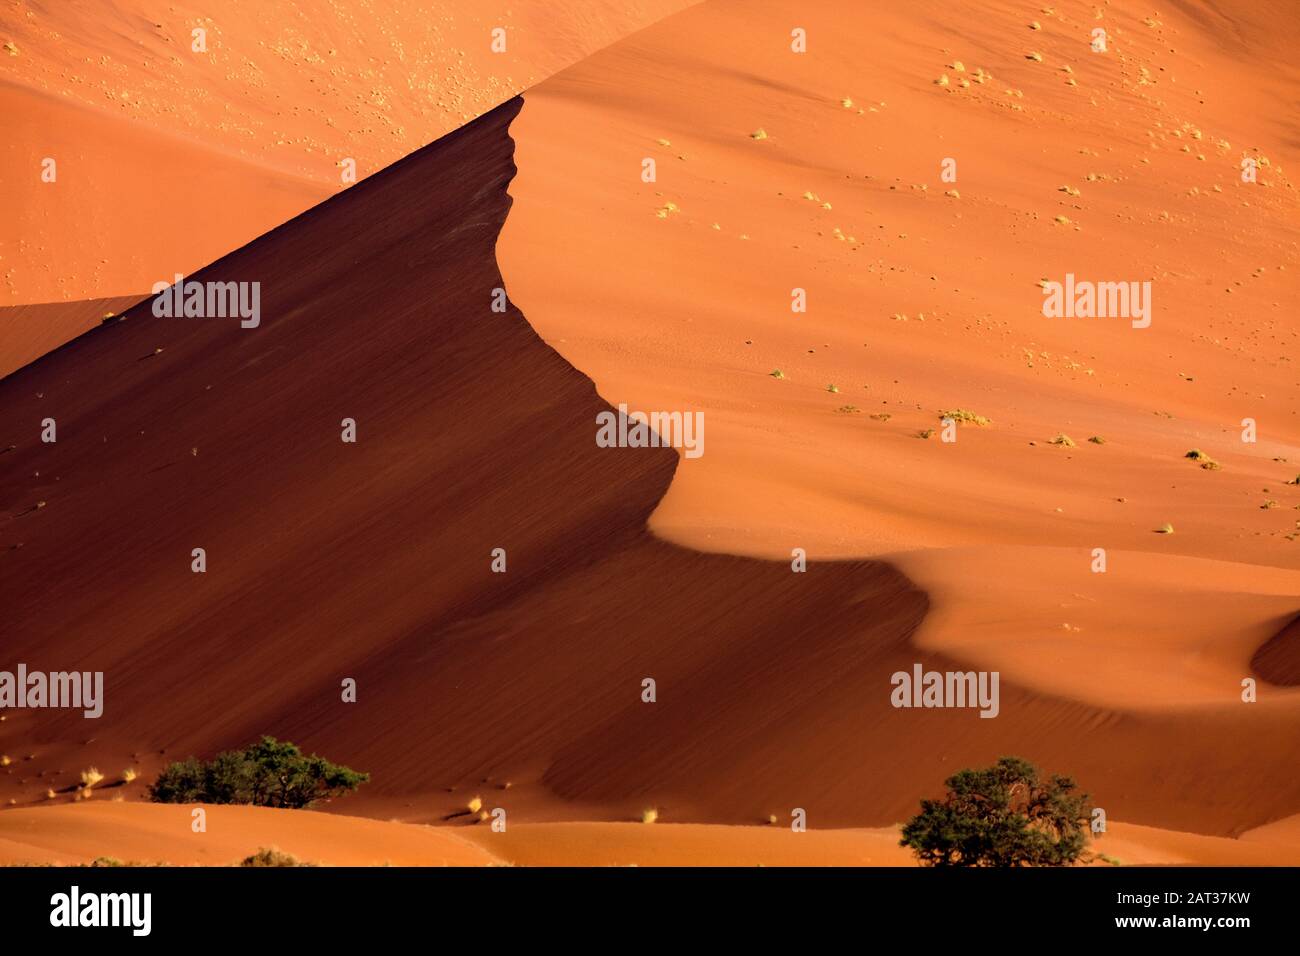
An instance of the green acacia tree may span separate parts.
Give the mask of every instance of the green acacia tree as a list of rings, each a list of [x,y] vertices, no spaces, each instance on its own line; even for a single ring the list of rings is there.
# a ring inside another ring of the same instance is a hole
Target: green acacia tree
[[[962,770],[946,780],[947,793],[942,800],[922,800],[920,813],[903,827],[900,845],[910,847],[922,865],[1004,867],[1069,865],[1080,859],[1086,847],[1091,813],[1088,795],[1080,792],[1072,778],[1057,775],[1041,781],[1036,767],[1017,757],[1003,757],[991,768]]]
[[[369,779],[369,775],[329,761],[315,755],[304,755],[296,745],[264,735],[259,741],[241,750],[222,752],[206,764],[193,758],[169,764],[150,787],[150,797],[154,802],[180,803],[247,804],[294,809],[305,808],[320,800],[341,796],[354,790]]]

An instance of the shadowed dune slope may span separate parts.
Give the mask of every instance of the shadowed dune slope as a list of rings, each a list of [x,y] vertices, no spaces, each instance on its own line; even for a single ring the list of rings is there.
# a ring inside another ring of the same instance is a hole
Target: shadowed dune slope
[[[909,642],[928,605],[925,596],[885,563],[814,563],[801,575],[784,562],[693,552],[651,537],[645,526],[678,467],[670,449],[598,449],[594,416],[605,407],[589,381],[541,341],[517,310],[492,313],[496,236],[508,212],[516,99],[196,274],[197,280],[262,282],[261,327],[243,330],[236,319],[155,319],[147,302],[0,381],[0,474],[0,605],[6,609],[6,659],[39,670],[104,670],[107,704],[98,722],[64,711],[13,711],[0,729],[0,751],[15,758],[0,781],[0,801],[67,801],[86,766],[105,773],[104,794],[141,797],[141,783],[119,784],[128,765],[147,778],[168,759],[239,745],[270,732],[372,774],[372,782],[340,806],[367,815],[461,822],[473,795],[521,820],[626,820],[655,805],[664,821],[756,822],[804,807],[812,827],[888,825],[902,819],[952,771],[1011,752],[1080,776],[1116,818],[1232,833],[1285,815],[1300,799],[1283,775],[1248,796],[1236,781],[1287,766],[1289,742],[1211,714],[1180,716],[1180,733],[1193,742],[1235,734],[1244,746],[1168,749],[1169,718],[1118,713],[1002,685],[1001,718],[983,721],[973,710],[899,710],[889,706],[890,674],[919,661],[936,670],[954,666]],[[58,443],[40,443],[42,419],[56,419]],[[491,573],[492,549],[506,549],[508,572]],[[342,419],[356,419],[358,442],[340,441]],[[343,679],[357,680],[357,703],[341,702]],[[206,549],[207,572],[191,571],[192,548]],[[656,680],[657,702],[642,703],[643,679]]]
[[[1272,683],[1285,686],[1293,686],[1300,685],[1300,616],[1291,621],[1260,647],[1252,659],[1252,667],[1266,680]]]
[[[496,236],[509,208],[514,100],[194,275],[193,280],[261,282],[261,326],[244,330],[237,319],[155,318],[149,301],[0,380],[0,470],[0,589],[7,667],[105,672],[105,715],[93,722],[70,710],[13,710],[0,728],[0,750],[16,761],[0,779],[0,800],[68,800],[82,770],[94,764],[112,786],[130,765],[147,777],[168,759],[238,745],[263,732],[278,734],[374,775],[348,809],[440,818],[468,799],[445,791],[510,778],[509,808],[540,817],[570,814],[556,796],[619,817],[652,798],[688,818],[734,819],[798,803],[821,807],[822,777],[850,773],[860,756],[853,734],[826,734],[887,693],[882,673],[924,614],[925,597],[889,566],[868,562],[816,566],[798,576],[784,563],[697,554],[653,539],[644,528],[679,461],[671,449],[598,449],[593,438],[601,403],[591,383],[542,342],[517,311],[492,313]],[[869,815],[870,805],[844,787],[825,809],[846,822]],[[658,681],[658,703],[640,702],[644,677]],[[508,572],[491,573],[491,551],[506,549]],[[342,419],[356,419],[358,442],[340,441]],[[343,679],[357,679],[358,702],[341,702]],[[39,440],[45,418],[57,423],[57,443]],[[206,572],[191,571],[193,548],[206,549]],[[139,781],[108,792],[141,796]]]
[[[118,314],[140,301],[142,295],[37,304],[0,308],[0,378],[19,368],[98,324],[110,313]]]

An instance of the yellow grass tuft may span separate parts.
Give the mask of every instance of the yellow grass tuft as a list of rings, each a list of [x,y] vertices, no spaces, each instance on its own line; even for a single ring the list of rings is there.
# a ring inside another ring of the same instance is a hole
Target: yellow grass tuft
[[[92,766],[86,770],[82,771],[80,777],[84,789],[88,791],[104,779],[104,775],[99,772],[97,768]]]
[[[467,803],[467,808],[470,813],[477,814],[482,809],[483,803],[481,797],[476,795]]]
[[[957,408],[952,410],[940,411],[939,416],[940,420],[949,419],[957,423],[969,423],[982,427],[991,423],[991,419],[974,413],[966,409]]]
[[[656,808],[648,808],[642,811],[641,822],[647,824],[652,824],[657,821],[659,813]]]

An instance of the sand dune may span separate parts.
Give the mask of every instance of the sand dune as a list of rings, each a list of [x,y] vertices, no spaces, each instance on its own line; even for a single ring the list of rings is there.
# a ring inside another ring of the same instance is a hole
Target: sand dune
[[[407,859],[522,863],[905,863],[894,828],[953,771],[1011,753],[1078,778],[1115,823],[1102,851],[1127,863],[1284,863],[1298,860],[1300,690],[1295,687],[1300,429],[1295,402],[1297,195],[1281,158],[1300,132],[1286,99],[1300,73],[1287,57],[1297,35],[1281,4],[1188,2],[1156,17],[1131,2],[1058,4],[1030,31],[1024,9],[1003,0],[925,8],[706,0],[588,57],[593,48],[685,3],[566,20],[524,77],[568,69],[380,171],[374,170],[531,82],[474,64],[449,74],[483,81],[398,96],[425,54],[314,64],[325,38],[305,26],[250,27],[216,59],[239,83],[207,76],[212,102],[181,98],[185,70],[132,77],[132,125],[104,115],[105,75],[92,71],[85,95],[59,92],[86,39],[67,37],[67,61],[35,31],[18,48],[42,51],[1,91],[20,107],[52,94],[66,134],[103,129],[86,154],[95,165],[141,151],[132,178],[93,213],[150,234],[109,259],[112,229],[80,229],[70,209],[2,249],[10,301],[132,292],[165,261],[197,265],[334,190],[332,156],[353,149],[369,177],[191,276],[262,284],[262,320],[154,318],[147,302],[19,369],[38,339],[19,341],[0,387],[0,593],[7,654],[35,669],[105,671],[105,716],[12,711],[0,726],[0,854],[98,854],[122,814],[124,849],[198,862],[199,846],[163,839],[140,782],[172,758],[215,752],[269,732],[371,773],[372,782],[328,811],[435,824]],[[913,667],[1001,671],[999,716],[891,707],[890,674]],[[634,408],[705,412],[707,454],[595,446],[595,415],[623,402]],[[1065,276],[1153,282],[1152,321],[1045,319],[1039,283]],[[408,831],[310,813],[285,826],[309,858],[373,862]],[[210,223],[170,218],[183,184],[159,185],[156,207],[138,201],[159,170],[182,165],[217,199]],[[376,84],[345,129],[326,129],[312,78]],[[281,824],[248,810],[220,859],[244,856]],[[507,835],[468,825],[474,796],[510,814]],[[485,23],[476,14],[436,40],[439,65]],[[63,806],[90,765],[107,775],[89,806]],[[941,442],[940,418],[957,408],[989,418]],[[382,18],[355,30],[360,51],[395,42]],[[809,839],[759,824],[806,809]],[[264,87],[243,83],[268,55],[279,61]],[[32,282],[32,266],[53,249],[73,249]],[[1240,182],[1242,156],[1260,159],[1259,183]],[[1094,55],[1086,39],[1100,22],[1112,46]],[[808,53],[791,53],[792,25],[808,30]],[[793,548],[807,549],[808,572],[791,573]],[[340,701],[343,679],[357,680],[357,703]],[[1242,419],[1258,422],[1258,442],[1241,441]],[[939,179],[943,159],[957,159],[957,182]],[[25,133],[9,151],[36,156]],[[631,824],[652,806],[661,823]]]
[[[897,828],[790,831],[788,827],[576,822],[519,824],[497,833],[486,826],[456,829],[309,812],[226,806],[205,806],[207,832],[193,833],[190,807],[94,802],[81,805],[18,810],[0,814],[0,865],[88,863],[102,856],[139,864],[230,866],[265,847],[274,847],[306,863],[330,866],[392,865],[397,866],[914,866],[912,855],[898,846]],[[1238,840],[1173,832],[1118,823],[1093,844],[1096,865],[1175,865],[1273,865],[1300,861],[1300,846],[1293,819],[1268,830],[1248,833]]]
[[[8,613],[7,654],[34,670],[104,671],[106,710],[96,722],[69,711],[17,710],[0,728],[0,752],[10,755],[0,798],[26,804],[70,799],[81,771],[94,764],[113,785],[133,766],[147,779],[166,760],[241,744],[267,731],[373,774],[350,811],[439,821],[482,790],[525,819],[634,819],[651,800],[672,820],[758,821],[803,805],[818,823],[858,823],[879,810],[860,793],[877,768],[861,758],[883,742],[858,739],[885,699],[872,691],[881,669],[912,658],[906,642],[927,602],[898,571],[874,561],[821,564],[798,576],[784,563],[692,552],[654,539],[644,527],[679,462],[672,449],[599,449],[593,440],[600,403],[590,383],[541,342],[517,311],[492,312],[496,233],[507,212],[515,100],[199,272],[195,281],[260,281],[262,324],[245,330],[237,319],[156,319],[148,301],[0,381],[0,444],[11,445],[0,480],[0,597]],[[343,679],[358,681],[358,703],[341,702]],[[358,442],[340,441],[343,418],[357,421]],[[642,703],[643,679],[658,681],[658,702]],[[57,443],[39,440],[44,418],[57,421]],[[496,547],[508,553],[507,573],[491,572]],[[192,572],[192,548],[205,548],[206,572]],[[141,796],[141,781],[112,792]]]
[[[954,767],[1010,751],[1078,777],[1115,818],[1177,829],[1232,835],[1300,810],[1300,696],[1255,652],[1295,616],[1300,588],[1295,478],[1300,452],[1294,369],[1298,198],[1283,158],[1300,131],[1285,104],[1296,26],[1280,4],[1186,4],[1155,17],[1139,5],[1064,3],[1032,16],[1014,3],[962,3],[926,8],[714,0],[667,19],[531,89],[515,126],[520,170],[498,253],[513,296],[545,339],[594,380],[603,398],[641,409],[702,409],[711,430],[708,454],[683,464],[650,527],[666,539],[701,550],[780,558],[798,546],[821,558],[887,557],[927,591],[932,609],[915,638],[923,651],[1005,676],[1000,717],[942,729],[926,713],[872,711],[872,698],[842,701],[838,740],[863,729],[859,750],[821,778],[827,789],[854,780],[861,822],[882,825]],[[1069,274],[1098,281],[1153,281],[1152,320],[1044,318],[1039,283]],[[941,442],[941,412],[955,408],[991,419]],[[1108,53],[1092,53],[1087,40],[1097,25],[1110,34]],[[1260,159],[1259,183],[1241,182],[1242,157]],[[1195,447],[1221,462],[1213,472],[1184,457]],[[790,28],[807,30],[807,54],[791,52]],[[1261,682],[1256,704],[1241,700],[1246,677]],[[1241,441],[1245,417],[1258,422],[1258,442]],[[956,159],[957,181],[941,180],[943,159]],[[1092,572],[1096,547],[1106,548],[1106,573]],[[792,312],[793,289],[806,292],[807,312]],[[656,161],[655,182],[640,179],[644,159]]]

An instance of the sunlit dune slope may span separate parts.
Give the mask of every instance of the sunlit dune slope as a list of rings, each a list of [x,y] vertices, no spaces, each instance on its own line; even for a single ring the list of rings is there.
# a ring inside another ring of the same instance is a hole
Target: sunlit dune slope
[[[1300,133],[1290,101],[1298,26],[1286,3],[1185,3],[1156,13],[1139,4],[960,2],[940,6],[709,0],[606,49],[532,89],[515,127],[520,170],[499,253],[512,294],[544,338],[594,380],[603,399],[641,410],[701,410],[711,431],[705,456],[683,462],[650,527],[665,539],[708,551],[783,558],[797,547],[822,558],[885,556],[926,589],[932,608],[915,639],[923,651],[1003,675],[1002,713],[937,737],[926,714],[906,710],[869,727],[871,758],[890,765],[861,801],[901,814],[881,788],[933,792],[944,768],[1010,751],[1076,777],[1113,816],[1152,825],[1229,835],[1299,811],[1300,697],[1274,655],[1256,655],[1300,608],[1300,415],[1296,366],[1300,204],[1289,154]],[[1151,282],[1149,317],[1047,318],[1042,282]]]
[[[362,179],[587,54],[687,4],[690,0],[574,0],[561,4],[529,0],[506,4],[478,0],[333,3],[316,0],[210,0],[161,6],[141,0],[61,0],[57,3],[10,0],[0,20],[0,113],[5,119],[0,168],[6,203],[0,222],[0,305],[131,294],[211,261],[345,187],[349,161]],[[47,158],[55,162],[53,183],[42,179]]]
[[[451,830],[303,811],[229,805],[204,807],[204,830],[195,833],[191,807],[106,802],[23,810],[0,814],[0,863],[7,865],[39,864],[76,865],[107,857],[124,863],[217,866],[235,865],[263,848],[280,850],[305,863],[338,866],[478,866],[494,864],[496,858]]]

